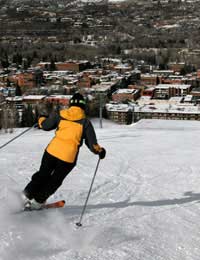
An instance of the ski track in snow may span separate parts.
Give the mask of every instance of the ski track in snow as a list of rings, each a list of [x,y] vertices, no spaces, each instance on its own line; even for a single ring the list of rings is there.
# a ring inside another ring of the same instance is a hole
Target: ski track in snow
[[[21,203],[18,195],[30,179],[32,174],[38,169],[44,149],[53,136],[54,131],[49,132],[33,129],[1,150],[0,163],[0,199],[1,203],[0,216],[0,260],[67,260],[163,260],[199,260],[200,254],[199,244],[200,240],[199,222],[200,208],[200,162],[199,158],[200,150],[200,122],[151,120],[143,120],[131,126],[119,126],[107,121],[103,122],[103,129],[98,128],[98,121],[94,120],[97,136],[100,144],[106,148],[107,156],[100,164],[85,214],[82,221],[83,225],[80,229],[74,224],[79,221],[80,216],[94,172],[98,158],[90,153],[86,146],[82,146],[77,166],[64,182],[62,186],[50,200],[66,199],[66,206],[62,209],[45,210],[37,212],[20,212]],[[19,133],[24,129],[16,129],[13,134],[6,134],[0,133],[0,146]]]

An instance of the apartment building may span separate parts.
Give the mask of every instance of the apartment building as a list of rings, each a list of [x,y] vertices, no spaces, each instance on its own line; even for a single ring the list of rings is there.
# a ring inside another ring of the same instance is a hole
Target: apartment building
[[[154,98],[157,99],[168,99],[175,96],[185,96],[189,94],[192,88],[192,86],[188,84],[158,84],[155,88],[154,94]]]
[[[107,104],[106,103],[106,108],[108,119],[119,124],[131,124],[133,120],[132,118],[133,114],[132,112],[133,108],[133,107],[127,104],[118,104],[111,103]]]
[[[137,100],[139,98],[140,94],[140,89],[118,89],[117,91],[113,93],[112,98],[112,100],[116,102],[120,102],[128,100]]]
[[[68,61],[64,62],[54,62],[56,70],[64,71],[68,71],[79,72],[84,70],[90,68],[90,62],[88,61]],[[38,66],[42,69],[46,70],[50,70],[50,67],[51,63],[49,62],[41,62],[36,66]]]
[[[196,106],[188,104],[188,106],[184,105],[168,105],[168,104],[164,106],[160,105],[161,106],[155,105],[146,105],[135,107],[134,111],[134,115],[133,117],[135,121],[135,122],[140,120],[141,119],[154,119],[175,120],[195,120],[200,121],[200,108]]]
[[[70,98],[73,96],[71,95],[49,95],[51,96],[47,96],[45,99],[45,101],[50,103],[58,105],[56,104],[58,104],[62,106],[67,107],[69,104]]]
[[[140,77],[141,84],[145,85],[149,85],[153,86],[152,85],[154,86],[158,84],[159,82],[160,84],[161,79],[160,79],[161,77],[156,74],[153,74],[148,73],[144,74],[141,74],[141,79]]]

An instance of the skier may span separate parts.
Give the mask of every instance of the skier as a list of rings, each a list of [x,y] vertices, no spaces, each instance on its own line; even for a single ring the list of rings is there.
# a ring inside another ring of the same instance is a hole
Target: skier
[[[33,209],[38,209],[42,208],[49,196],[55,193],[55,192],[61,185],[66,176],[72,171],[76,164],[80,146],[81,146],[84,140],[89,149],[94,153],[99,155],[100,160],[104,158],[106,154],[106,150],[97,143],[96,135],[94,129],[90,120],[85,117],[85,107],[86,103],[84,98],[80,93],[76,93],[70,100],[69,108],[61,110],[59,114],[55,113],[47,117],[41,116],[38,120],[38,124],[39,128],[48,131],[57,128],[55,135],[48,145],[44,152],[39,171],[34,174],[33,175],[31,180],[25,188],[23,192],[24,208]]]

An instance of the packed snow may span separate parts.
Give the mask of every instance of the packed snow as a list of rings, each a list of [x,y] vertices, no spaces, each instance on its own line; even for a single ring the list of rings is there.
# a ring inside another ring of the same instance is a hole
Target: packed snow
[[[93,121],[99,142],[107,151],[106,159],[100,161],[92,192],[89,199],[87,208],[82,220],[83,227],[78,227],[74,224],[79,221],[80,216],[98,160],[98,156],[92,154],[85,145],[81,149],[77,166],[65,180],[61,188],[48,200],[66,199],[66,204],[64,208],[29,212],[21,212],[19,194],[30,179],[32,174],[39,168],[42,155],[46,146],[53,136],[55,131],[46,132],[36,129],[32,129],[5,147],[0,150],[0,199],[1,203],[0,212],[0,260],[92,260],[199,260],[200,254],[200,160],[200,122],[188,121],[142,120],[135,124],[127,126],[121,126],[103,120],[103,128],[99,128],[99,121]],[[0,133],[0,146],[26,129],[17,129],[11,134]]]

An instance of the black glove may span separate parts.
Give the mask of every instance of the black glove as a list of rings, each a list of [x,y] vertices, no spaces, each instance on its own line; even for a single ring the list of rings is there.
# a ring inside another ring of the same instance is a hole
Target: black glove
[[[46,120],[47,117],[45,116],[39,116],[38,121],[38,128],[41,129],[42,129],[42,123],[45,119]]]
[[[102,159],[104,159],[106,155],[106,151],[102,146],[101,149],[99,153],[97,154],[99,154],[99,158]]]

